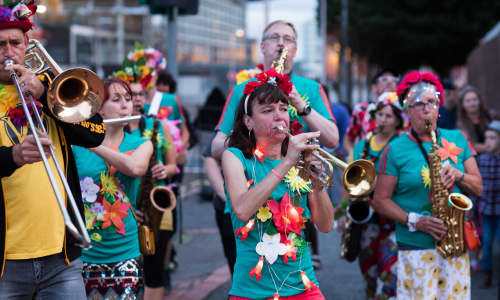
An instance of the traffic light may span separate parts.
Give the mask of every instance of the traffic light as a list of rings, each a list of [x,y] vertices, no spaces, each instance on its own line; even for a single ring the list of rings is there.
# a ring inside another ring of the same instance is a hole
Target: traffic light
[[[140,0],[140,2],[149,6],[151,14],[165,14],[169,13],[170,9],[175,6],[179,8],[179,15],[184,15],[197,14],[198,10],[199,0]]]

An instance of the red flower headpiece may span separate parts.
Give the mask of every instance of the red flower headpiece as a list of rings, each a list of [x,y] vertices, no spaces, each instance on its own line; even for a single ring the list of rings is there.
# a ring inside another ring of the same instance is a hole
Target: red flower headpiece
[[[256,81],[251,81],[246,84],[244,91],[244,95],[248,95],[252,93],[256,88],[263,84],[268,83],[273,84],[279,87],[285,94],[287,97],[292,92],[293,85],[290,81],[289,77],[286,75],[277,73],[274,68],[271,68],[266,71],[258,74],[254,77],[258,80]]]
[[[443,103],[443,87],[437,76],[430,73],[422,73],[418,71],[413,71],[408,73],[399,84],[397,88],[396,93],[399,99],[401,106],[404,106],[404,101],[407,93],[411,86],[417,83],[426,82],[434,85],[436,90],[440,94],[438,95],[440,102],[440,107]]]

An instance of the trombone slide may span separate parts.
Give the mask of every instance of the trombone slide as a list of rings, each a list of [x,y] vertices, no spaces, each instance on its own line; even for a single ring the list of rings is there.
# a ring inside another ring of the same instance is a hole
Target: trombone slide
[[[23,109],[36,143],[49,179],[53,189],[61,211],[66,227],[72,236],[76,238],[80,242],[79,246],[86,249],[91,247],[90,239],[82,218],[79,211],[63,171],[52,148],[50,148],[50,155],[53,160],[68,197],[68,201],[70,204],[79,226],[79,231],[71,220],[65,205],[64,199],[59,190],[51,168],[40,141],[37,129],[30,114],[25,98],[22,91],[15,71],[11,71],[10,76],[15,85],[20,98]],[[30,99],[30,103],[43,133],[47,133],[47,132],[36,107],[32,96],[28,95]],[[6,67],[13,64],[13,60],[7,60],[3,63]]]

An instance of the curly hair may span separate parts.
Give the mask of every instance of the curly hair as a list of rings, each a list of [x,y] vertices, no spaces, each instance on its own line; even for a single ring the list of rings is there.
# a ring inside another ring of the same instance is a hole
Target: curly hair
[[[252,131],[249,131],[244,122],[245,100],[248,95],[243,95],[240,101],[235,118],[234,126],[232,132],[228,137],[228,147],[234,147],[240,149],[246,158],[250,158],[251,157],[256,146],[256,142],[255,137]],[[276,85],[265,83],[256,88],[249,96],[247,103],[247,110],[248,116],[252,116],[253,110],[253,104],[256,100],[258,104],[269,104],[281,102],[281,103],[288,104],[288,99],[282,90],[278,87]],[[281,151],[284,156],[286,154],[288,143],[288,136],[283,142]]]

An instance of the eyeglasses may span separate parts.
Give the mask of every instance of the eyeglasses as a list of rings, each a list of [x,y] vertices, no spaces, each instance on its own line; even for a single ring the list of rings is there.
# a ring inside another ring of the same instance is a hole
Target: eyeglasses
[[[410,105],[408,105],[408,107],[413,108],[418,111],[422,111],[424,110],[426,106],[430,109],[436,109],[438,106],[436,101],[432,100],[431,101],[425,102],[420,102],[420,101]]]
[[[392,82],[396,83],[398,80],[398,78],[393,76],[382,76],[377,79],[377,82],[382,83],[387,83]]]
[[[269,40],[275,43],[278,43],[282,37],[283,39],[284,44],[295,44],[296,42],[296,38],[289,35],[286,35],[282,36],[278,34],[273,34],[264,37],[263,40]]]
[[[138,93],[132,92],[132,97],[145,97],[146,95],[146,93],[144,92],[140,92]]]

